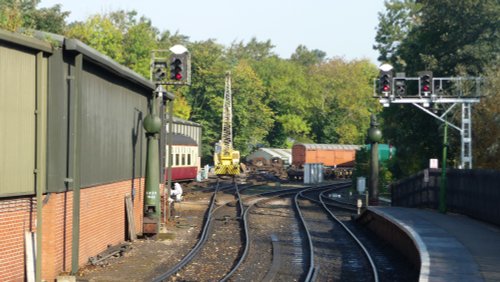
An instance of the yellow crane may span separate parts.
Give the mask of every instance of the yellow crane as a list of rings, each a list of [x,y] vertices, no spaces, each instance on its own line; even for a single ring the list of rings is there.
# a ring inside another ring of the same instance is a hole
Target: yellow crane
[[[222,125],[222,132],[221,139],[215,146],[214,158],[215,172],[218,175],[237,175],[240,171],[240,152],[233,149],[232,134],[232,104],[231,81],[231,73],[227,71],[225,81],[225,86],[223,110]]]

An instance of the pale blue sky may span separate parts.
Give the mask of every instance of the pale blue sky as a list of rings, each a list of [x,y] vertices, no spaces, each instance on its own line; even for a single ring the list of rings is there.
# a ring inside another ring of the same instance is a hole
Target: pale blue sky
[[[77,20],[81,21],[96,13],[105,13],[121,9],[134,10],[152,20],[153,25],[161,30],[177,31],[189,37],[191,41],[213,39],[228,47],[234,40],[247,42],[254,36],[260,41],[270,40],[275,47],[273,51],[283,58],[289,58],[299,44],[305,45],[309,50],[318,49],[327,53],[327,57],[343,57],[350,60],[368,57],[373,63],[379,64],[376,60],[378,53],[372,49],[378,21],[378,12],[384,10],[384,0],[223,0],[162,0],[42,0],[38,7],[48,7],[58,3],[62,5],[62,11],[70,11],[69,22]]]

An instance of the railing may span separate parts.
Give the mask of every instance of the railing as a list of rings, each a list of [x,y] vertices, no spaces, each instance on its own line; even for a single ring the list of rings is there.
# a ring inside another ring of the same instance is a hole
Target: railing
[[[448,211],[458,213],[500,226],[500,171],[488,170],[470,170],[448,169],[447,174],[446,197],[446,205]],[[439,194],[441,173],[441,169],[427,169],[410,177],[395,183],[391,184],[392,198],[392,205],[396,206],[426,208],[438,209],[439,201]]]

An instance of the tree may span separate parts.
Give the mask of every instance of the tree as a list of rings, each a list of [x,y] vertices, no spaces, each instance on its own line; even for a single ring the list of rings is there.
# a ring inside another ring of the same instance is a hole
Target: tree
[[[123,31],[119,29],[119,27],[115,25],[112,19],[109,15],[101,15],[97,14],[90,17],[84,22],[73,23],[70,27],[66,35],[71,38],[76,38],[97,50],[103,54],[108,56],[114,60],[121,64],[125,62],[123,44],[124,36]]]
[[[0,0],[0,28],[6,29],[12,31],[17,31],[21,28],[38,30],[60,34],[64,32],[66,25],[65,19],[69,16],[70,12],[64,11],[66,12],[61,11],[61,5],[57,4],[49,8],[36,9],[36,6],[41,2],[38,0],[23,1],[9,0]]]
[[[373,64],[366,60],[345,61],[342,59],[333,59],[325,63],[313,68],[310,74],[314,79],[311,83],[310,99],[309,100],[312,105],[311,113],[315,113],[309,117],[313,130],[313,138],[316,142],[321,143],[363,144],[367,129],[369,125],[370,117],[370,113],[377,113],[381,111],[381,107],[377,100],[372,98],[373,88],[373,79],[377,73],[377,69]]]
[[[451,0],[435,1],[424,0],[420,11],[421,23],[410,30],[407,40],[401,44],[401,55],[408,65],[407,69],[414,72],[425,69],[432,69],[436,75],[444,76],[455,75],[478,75],[482,73],[485,66],[498,61],[500,48],[500,35],[498,31],[500,25],[498,20],[500,13],[500,3],[496,0],[489,0],[479,1],[473,0],[455,1]]]
[[[0,4],[0,28],[8,30],[13,32],[18,30],[24,24],[22,12],[20,6],[17,2],[11,1],[2,1]]]
[[[128,55],[124,57],[123,64],[147,78],[149,78],[150,74],[151,54],[152,50],[157,49],[158,44],[156,40],[158,33],[157,29],[151,26],[151,20],[142,17],[138,23],[131,26],[127,29],[123,39],[123,52]]]
[[[480,103],[475,106],[473,112],[473,145],[474,143],[473,158],[474,166],[478,168],[487,168],[500,170],[500,69],[498,65],[490,67],[486,72],[486,81],[485,94]]]
[[[405,67],[405,62],[400,60],[399,47],[402,42],[406,40],[408,34],[413,28],[419,24],[420,20],[419,12],[421,8],[421,4],[414,0],[390,0],[385,2],[386,12],[384,13],[379,13],[379,22],[375,39],[376,43],[373,47],[374,49],[379,51],[380,55],[378,59],[383,62],[391,62],[396,68]]]
[[[239,43],[233,42],[227,51],[227,56],[235,66],[239,60],[245,59],[253,61],[260,61],[270,57],[275,56],[272,50],[274,47],[269,39],[264,42],[260,42],[254,37],[245,45],[243,41],[237,42]]]
[[[181,34],[178,31],[173,34],[170,31],[166,30],[168,31],[164,31],[160,34],[160,38],[158,44],[158,48],[161,49],[168,49],[173,46],[177,44],[180,44],[186,46],[190,44],[188,36]]]
[[[316,65],[324,62],[326,57],[326,53],[323,51],[316,49],[309,51],[307,47],[303,45],[299,45],[291,56],[290,60],[294,62],[307,67],[307,66]]]
[[[232,73],[233,118],[233,139],[234,147],[244,156],[251,152],[257,145],[262,143],[268,132],[267,130],[273,122],[271,109],[265,104],[264,97],[264,88],[260,79],[246,60],[241,60]]]
[[[66,19],[71,13],[67,11],[61,11],[61,4],[57,4],[52,7],[48,8],[34,9],[27,14],[25,18],[25,27],[28,27],[32,29],[44,31],[53,33],[58,34],[63,34],[66,28]]]

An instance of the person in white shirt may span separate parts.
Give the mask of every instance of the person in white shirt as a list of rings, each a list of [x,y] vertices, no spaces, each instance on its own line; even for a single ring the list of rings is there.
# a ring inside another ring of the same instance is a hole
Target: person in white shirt
[[[169,196],[168,201],[170,208],[170,218],[176,217],[175,216],[175,210],[174,203],[177,202],[181,202],[183,198],[182,196],[183,192],[181,185],[179,183],[175,183],[173,189],[171,189],[170,198]]]
[[[181,185],[179,183],[175,183],[174,186],[174,187],[171,191],[171,198],[177,202],[180,202],[182,200],[182,196],[183,192]]]

